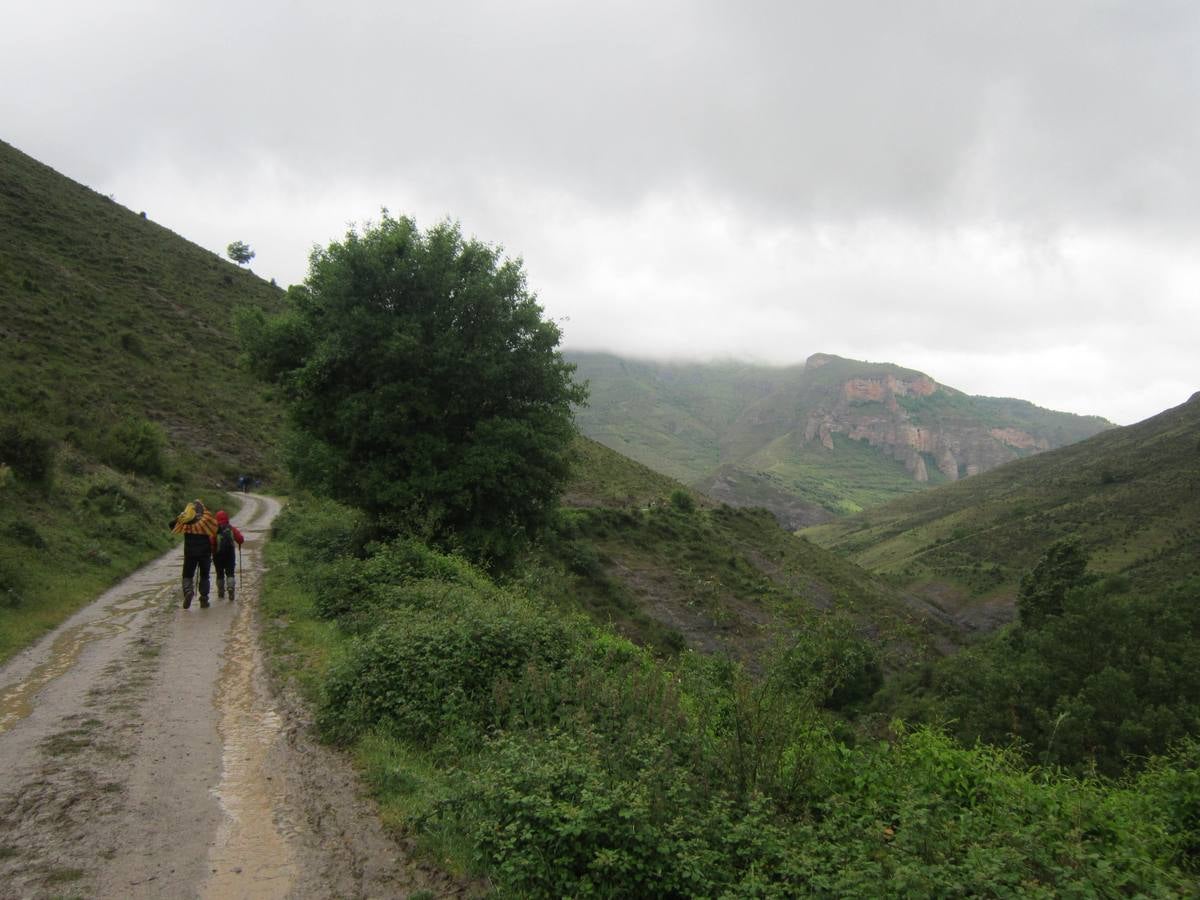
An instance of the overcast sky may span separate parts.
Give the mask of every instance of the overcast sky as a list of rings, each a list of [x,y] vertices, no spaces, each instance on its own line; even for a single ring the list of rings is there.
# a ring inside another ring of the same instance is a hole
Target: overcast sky
[[[531,287],[564,332],[564,347],[660,358],[730,358],[793,364],[818,351],[909,366],[970,393],[1023,397],[1041,405],[1131,423],[1183,402],[1200,387],[1200,8],[1194,0],[943,2],[655,2],[295,0],[172,2],[165,0],[43,0],[5,7],[0,37],[0,139],[217,253],[236,238],[255,248],[254,272],[285,285],[305,279],[308,252],[387,209],[427,225],[450,216],[468,233],[523,258]]]

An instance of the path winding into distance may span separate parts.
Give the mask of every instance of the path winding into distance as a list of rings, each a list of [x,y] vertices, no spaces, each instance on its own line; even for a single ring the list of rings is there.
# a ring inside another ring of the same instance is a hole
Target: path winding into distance
[[[262,574],[261,549],[280,504],[268,496],[250,495],[233,521],[246,535],[236,603],[212,598],[211,609],[180,609],[181,546],[151,563],[100,596],[40,642],[0,667],[0,898],[83,897],[122,898],[177,898],[402,897],[421,889],[445,897],[460,893],[445,877],[409,861],[402,847],[383,833],[343,759],[308,739],[302,711],[271,693],[259,645],[256,606]]]

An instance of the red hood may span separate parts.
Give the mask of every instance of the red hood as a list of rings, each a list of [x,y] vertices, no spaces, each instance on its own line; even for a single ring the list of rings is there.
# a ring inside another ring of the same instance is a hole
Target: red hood
[[[220,525],[225,525],[229,524],[229,515],[223,510],[221,510],[216,513],[216,522]]]

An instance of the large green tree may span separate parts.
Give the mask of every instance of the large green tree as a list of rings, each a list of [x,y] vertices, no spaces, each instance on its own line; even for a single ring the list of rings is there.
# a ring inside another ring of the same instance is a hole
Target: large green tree
[[[288,398],[293,432],[287,459],[299,483],[367,510],[391,530],[414,530],[464,547],[477,558],[502,559],[520,545],[553,508],[568,473],[568,448],[573,435],[572,407],[586,398],[558,350],[560,332],[528,291],[521,261],[503,258],[500,249],[463,236],[458,225],[446,221],[422,232],[409,217],[394,218],[384,212],[382,220],[312,253],[306,284],[289,289],[287,311],[269,318],[258,311],[242,311],[238,327],[252,364],[259,374],[279,384]]]

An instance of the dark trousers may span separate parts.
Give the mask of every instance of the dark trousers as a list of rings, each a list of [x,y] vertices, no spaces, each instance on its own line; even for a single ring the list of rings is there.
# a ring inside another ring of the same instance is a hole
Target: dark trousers
[[[211,554],[195,555],[189,555],[185,553],[183,564],[183,581],[190,584],[198,568],[200,573],[199,584],[199,594],[202,599],[207,599],[210,592],[210,568],[212,560]]]
[[[228,559],[222,559],[219,557],[214,557],[214,563],[218,592],[218,596],[224,596],[227,582],[232,587],[234,580],[236,562],[236,557],[231,557]]]

